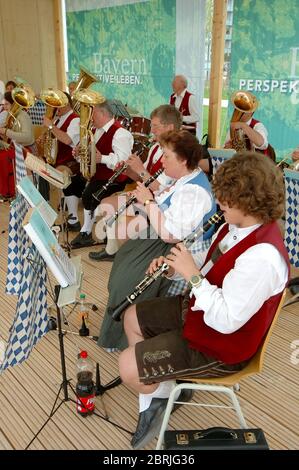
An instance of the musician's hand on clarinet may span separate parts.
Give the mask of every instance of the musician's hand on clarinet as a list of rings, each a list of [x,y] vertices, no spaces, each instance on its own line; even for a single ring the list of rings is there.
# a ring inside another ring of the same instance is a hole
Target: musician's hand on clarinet
[[[138,174],[141,172],[144,172],[145,170],[144,166],[140,158],[135,154],[131,154],[128,159],[127,162],[131,170]]]
[[[144,204],[145,201],[149,199],[153,199],[153,197],[152,192],[141,183],[139,182],[137,182],[137,186],[135,190],[132,193],[136,198],[138,202]]]
[[[174,247],[173,247],[168,255],[167,254],[166,260],[167,264],[172,268],[185,279],[186,279],[188,282],[193,275],[198,274],[199,270],[191,254],[184,245],[183,243],[179,243]]]
[[[165,263],[167,263],[167,259],[163,256],[160,256],[160,257],[153,259],[148,268],[146,272],[146,274],[152,274],[161,266]],[[164,275],[166,274],[172,276],[174,273],[172,269],[171,268],[171,273],[168,272],[163,274]]]

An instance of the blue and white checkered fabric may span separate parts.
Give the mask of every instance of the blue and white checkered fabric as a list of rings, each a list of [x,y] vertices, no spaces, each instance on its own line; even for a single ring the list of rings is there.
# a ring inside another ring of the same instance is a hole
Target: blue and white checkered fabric
[[[10,214],[8,232],[8,260],[6,286],[6,293],[14,295],[18,294],[22,275],[24,259],[24,255],[29,245],[29,239],[22,225],[24,217],[28,209],[28,204],[22,195],[19,194],[11,204],[10,209]]]
[[[180,295],[185,292],[185,291],[187,287],[187,283],[188,282],[183,279],[181,280],[174,280],[171,284],[167,292],[166,296],[173,296]],[[199,252],[207,252],[211,245],[212,239],[208,239],[204,241],[198,240],[193,244],[190,250],[191,254],[195,254]]]
[[[0,372],[8,367],[13,366],[27,359],[30,353],[37,342],[48,330],[47,303],[47,276],[44,262],[35,247],[31,247],[26,253],[24,261],[23,269],[15,318],[12,327],[11,327],[3,362],[0,369]]]
[[[286,209],[285,236],[285,244],[289,255],[290,263],[294,266],[298,268],[299,266],[299,172],[290,170],[284,170],[285,178],[286,202]]]
[[[18,184],[23,177],[27,176],[27,173],[24,159],[23,146],[19,144],[15,143],[14,142],[15,150],[15,158],[16,178],[16,184]]]
[[[213,173],[214,175],[220,165],[225,161],[225,159],[220,157],[211,157],[211,160],[213,168]]]
[[[33,125],[43,125],[43,118],[45,114],[46,109],[46,105],[40,100],[37,100],[33,107],[29,108],[27,112],[31,119]]]

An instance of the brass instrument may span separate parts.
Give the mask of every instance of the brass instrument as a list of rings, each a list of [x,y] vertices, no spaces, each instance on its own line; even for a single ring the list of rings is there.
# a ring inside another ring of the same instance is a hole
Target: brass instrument
[[[241,118],[244,113],[253,113],[257,108],[259,103],[257,99],[254,95],[247,91],[237,91],[231,96],[231,101],[234,107],[234,111],[231,119],[231,123],[240,121]],[[231,131],[230,134],[232,146],[237,152],[241,151],[248,150],[246,143],[246,139],[244,133],[241,129],[236,129],[238,130]]]
[[[115,321],[119,321],[121,317],[122,312],[131,304],[135,301],[137,297],[143,293],[146,289],[162,275],[168,271],[169,267],[167,263],[164,263],[160,266],[151,274],[146,275],[144,279],[135,287],[134,291],[125,298],[119,305],[114,308],[109,308],[109,313],[111,313],[112,317]],[[194,242],[203,234],[209,230],[213,225],[221,221],[224,217],[223,213],[220,209],[219,211],[209,218],[207,222],[189,235],[183,240],[183,244],[187,249],[191,247]]]
[[[21,129],[20,123],[16,117],[20,110],[21,109],[27,109],[34,105],[35,99],[35,95],[32,89],[29,85],[25,85],[21,83],[11,91],[11,95],[14,102],[11,107],[8,113],[4,127],[7,129],[12,129],[13,127],[16,132],[19,132]]]
[[[294,161],[290,163],[288,161],[291,155],[292,154],[287,154],[276,166],[280,168],[282,170],[287,169],[295,171],[299,171],[299,161]]]
[[[91,130],[91,120],[93,111],[93,107],[97,104],[104,103],[105,99],[101,94],[95,91],[82,88],[74,93],[74,99],[80,103],[80,135],[79,150],[80,172],[85,179],[90,180],[96,171],[96,162],[95,147]]]
[[[66,95],[60,90],[49,88],[41,91],[40,98],[46,105],[45,117],[53,121],[57,109],[68,105],[68,99]],[[57,157],[58,145],[57,139],[52,133],[50,129],[47,130],[44,137],[44,148],[43,155],[48,164],[55,165]]]
[[[80,102],[75,97],[75,93],[80,90],[83,89],[88,89],[92,84],[93,83],[98,81],[96,77],[94,76],[88,71],[83,67],[81,65],[80,70],[80,74],[74,90],[72,96],[73,108],[74,112],[80,115]]]

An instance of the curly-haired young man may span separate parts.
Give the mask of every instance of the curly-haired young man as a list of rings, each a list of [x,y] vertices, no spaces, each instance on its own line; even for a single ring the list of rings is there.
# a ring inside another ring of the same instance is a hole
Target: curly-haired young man
[[[288,257],[277,222],[284,212],[284,189],[283,176],[271,161],[256,153],[240,153],[224,163],[218,170],[213,180],[213,189],[226,221],[216,234],[205,260],[195,260],[182,244],[178,244],[166,258],[169,266],[189,282],[191,292],[186,309],[181,297],[153,299],[131,306],[126,312],[124,321],[129,347],[121,353],[119,362],[120,372],[123,382],[139,392],[140,413],[137,428],[132,440],[132,447],[137,448],[144,447],[159,429],[169,394],[175,385],[175,378],[180,376],[217,377],[242,369],[258,349],[271,323],[289,276],[289,264]],[[149,272],[162,262],[160,258],[150,263]]]

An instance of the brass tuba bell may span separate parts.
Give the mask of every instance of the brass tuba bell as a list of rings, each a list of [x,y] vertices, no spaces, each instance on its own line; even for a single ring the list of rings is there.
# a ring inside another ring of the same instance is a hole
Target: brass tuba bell
[[[75,93],[80,90],[83,89],[87,89],[94,83],[98,81],[96,77],[94,76],[88,71],[83,67],[81,65],[80,70],[80,74],[74,90],[72,95],[73,109],[75,113],[80,114],[80,103],[75,97]]]
[[[20,109],[27,109],[33,106],[35,102],[35,96],[34,92],[28,84],[20,83],[12,90],[11,95],[14,102],[11,107],[10,111],[8,113],[4,127],[8,129],[12,129],[14,127],[17,132],[20,131],[20,123],[16,117]]]
[[[68,99],[66,95],[60,90],[50,88],[42,90],[40,94],[40,98],[46,105],[45,116],[51,120],[53,120],[57,109],[66,106],[68,103]],[[47,129],[44,139],[44,146],[43,155],[46,161],[51,165],[55,165],[56,163],[58,147],[57,138],[53,136],[51,130]]]
[[[80,171],[84,178],[88,180],[94,175],[96,170],[95,147],[93,140],[93,135],[91,131],[91,122],[93,107],[97,104],[103,103],[106,98],[96,91],[82,88],[74,93],[74,99],[79,103],[80,109],[80,138],[79,149]]]
[[[233,93],[231,97],[231,102],[234,107],[234,111],[230,122],[239,122],[244,113],[253,113],[257,108],[259,104],[257,98],[251,93],[247,91],[241,91],[241,90]],[[230,132],[232,147],[237,151],[247,150],[245,135],[241,129]]]

